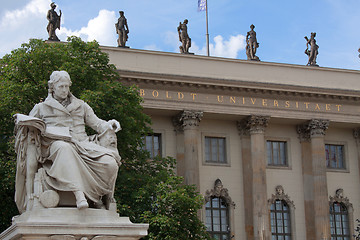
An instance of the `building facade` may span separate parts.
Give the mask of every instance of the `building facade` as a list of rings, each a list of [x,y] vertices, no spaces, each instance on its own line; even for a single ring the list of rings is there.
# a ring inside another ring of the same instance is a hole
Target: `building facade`
[[[254,240],[267,239],[349,239],[354,233],[355,219],[360,217],[360,71],[335,69],[251,61],[108,47],[101,48],[109,54],[111,64],[115,64],[124,84],[138,84],[145,113],[152,116],[154,135],[146,137],[146,146],[153,155],[171,156],[177,159],[177,173],[185,178],[186,184],[196,184],[205,201],[201,216],[210,233],[218,239]]]

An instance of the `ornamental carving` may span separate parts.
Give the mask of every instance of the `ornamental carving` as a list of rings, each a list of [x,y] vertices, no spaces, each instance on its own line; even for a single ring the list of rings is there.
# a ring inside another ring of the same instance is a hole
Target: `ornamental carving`
[[[299,136],[300,142],[306,141],[310,141],[310,131],[307,124],[301,124],[303,125],[298,125],[297,128],[297,132]]]
[[[284,193],[284,190],[282,186],[281,185],[277,185],[275,189],[275,194],[272,194],[271,198],[268,200],[268,204],[269,206],[275,203],[276,200],[280,200],[284,201],[289,205],[291,209],[295,209],[295,207],[294,203],[287,194]]]
[[[308,126],[311,136],[317,136],[321,135],[324,136],[325,134],[325,132],[328,128],[330,120],[317,119],[313,119],[309,122]]]
[[[212,197],[216,197],[221,198],[229,205],[227,206],[231,206],[235,207],[235,203],[232,200],[228,193],[228,189],[223,187],[223,185],[220,179],[217,179],[214,184],[214,188],[210,190],[207,190],[205,194],[205,202],[209,202],[210,201]]]
[[[203,112],[201,111],[189,110],[185,110],[173,118],[173,124],[175,127],[177,131],[183,130],[184,128],[189,127],[198,127],[201,120],[203,116]]]
[[[246,135],[258,133],[264,133],[267,126],[270,118],[269,116],[264,116],[252,115],[242,120],[237,123],[238,127],[238,129],[241,135]]]
[[[353,205],[352,205],[347,197],[344,197],[344,190],[341,188],[340,188],[336,190],[335,195],[336,196],[331,196],[329,197],[330,201],[329,200],[330,207],[334,202],[343,203],[346,207],[349,210],[353,209]]]
[[[353,135],[356,140],[360,141],[360,128],[357,128],[353,130]]]

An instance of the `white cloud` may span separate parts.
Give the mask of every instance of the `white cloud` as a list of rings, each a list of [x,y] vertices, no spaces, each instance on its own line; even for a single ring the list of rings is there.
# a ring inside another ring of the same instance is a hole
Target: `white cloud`
[[[231,58],[237,58],[238,56],[239,51],[244,50],[246,46],[245,40],[245,36],[239,34],[235,36],[230,36],[229,40],[224,40],[224,38],[220,35],[214,37],[214,40],[215,44],[211,43],[209,45],[210,51],[210,55],[213,56]],[[194,42],[192,45],[192,51],[199,55],[206,55],[206,46],[204,46],[200,49]]]
[[[65,27],[62,27],[60,31],[58,31],[58,35],[60,39],[65,38],[68,36],[76,36],[80,37],[85,41],[90,41],[94,40],[98,41],[102,45],[113,46],[117,45],[117,37],[115,28],[115,24],[117,20],[116,16],[114,11],[109,11],[104,9],[100,10],[98,16],[90,20],[89,21],[86,27],[83,27],[79,30],[72,30]]]
[[[0,52],[0,57],[7,53],[10,53],[11,50],[20,47],[21,43],[27,42],[31,38],[47,38],[47,34],[46,30],[47,22],[46,16],[47,12],[50,7],[51,0],[31,0],[30,2],[23,6],[15,10],[9,11],[5,11],[3,15],[0,18],[0,36],[1,34],[0,43],[1,47]]]

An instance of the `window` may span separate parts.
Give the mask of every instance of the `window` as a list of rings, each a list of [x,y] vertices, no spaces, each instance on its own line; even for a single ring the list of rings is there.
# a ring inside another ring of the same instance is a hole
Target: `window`
[[[271,166],[288,166],[287,155],[287,145],[285,141],[267,141],[267,157],[268,165]]]
[[[271,229],[272,236],[272,240],[291,240],[291,230],[290,209],[287,203],[283,200],[281,200],[277,199],[270,207]]]
[[[331,236],[331,240],[350,240],[350,231],[348,213],[348,209],[343,203],[335,202],[330,205],[330,222]]]
[[[206,204],[205,208],[206,210],[206,226],[207,230],[211,236],[215,239],[220,240],[230,240],[229,217],[229,208],[224,199],[220,197],[212,197]]]
[[[205,162],[210,163],[227,163],[226,154],[226,142],[224,137],[205,137]]]
[[[344,145],[338,145],[330,144],[326,144],[325,147],[326,158],[326,162],[327,168],[334,169],[345,169],[344,149]]]
[[[161,156],[161,134],[154,134],[146,136],[143,138],[144,148],[144,149],[148,151],[150,154],[150,158],[153,158],[157,156]]]

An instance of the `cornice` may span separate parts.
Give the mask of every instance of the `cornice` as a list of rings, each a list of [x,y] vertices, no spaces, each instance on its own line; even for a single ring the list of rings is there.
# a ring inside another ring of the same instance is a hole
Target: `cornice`
[[[195,77],[189,76],[146,73],[139,72],[118,70],[121,77],[119,80],[126,83],[140,85],[140,84],[160,86],[166,87],[171,86],[185,88],[194,88],[206,90],[211,90],[229,92],[241,94],[257,94],[280,97],[309,98],[320,100],[331,100],[352,102],[356,103],[360,101],[360,91],[341,90],[326,88],[321,88],[300,86],[280,84],[261,82],[263,83],[227,79]]]

